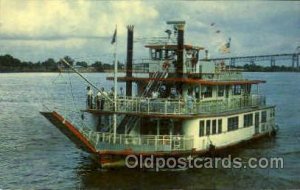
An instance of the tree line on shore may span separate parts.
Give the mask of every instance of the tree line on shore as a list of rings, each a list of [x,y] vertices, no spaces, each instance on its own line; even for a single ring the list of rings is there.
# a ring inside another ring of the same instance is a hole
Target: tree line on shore
[[[272,66],[262,66],[254,64],[246,64],[243,66],[237,66],[237,68],[242,69],[247,72],[300,72],[300,68],[288,66],[280,65],[282,66],[276,66],[278,65]]]
[[[7,55],[0,55],[0,72],[58,72],[65,66],[59,61],[55,61],[54,59],[50,58],[42,62],[38,61],[39,62],[30,62],[22,61],[10,55],[6,54]],[[237,66],[236,68],[242,69],[247,72],[300,72],[300,68],[296,68],[287,66],[271,66],[273,67],[268,66],[266,67],[254,64],[246,64],[243,66]],[[83,68],[86,68],[88,72],[104,72],[108,70],[113,70],[113,64],[103,63],[100,61],[96,61],[90,65],[84,61],[76,61],[69,56],[65,56],[64,59],[70,63],[71,65]],[[124,68],[123,64],[119,63],[118,66],[119,69]]]
[[[54,59],[50,58],[42,62],[38,61],[39,62],[22,61],[10,55],[6,54],[7,55],[0,55],[0,72],[59,72],[60,70],[65,68],[65,65],[63,64],[59,61],[55,61]],[[88,65],[88,63],[84,61],[76,61],[70,57],[66,56],[63,58],[73,66],[76,66],[84,69],[85,68],[90,68],[89,71],[94,72],[105,72],[105,70],[109,70],[113,69],[113,64],[103,63],[100,61],[96,61],[90,65]],[[121,64],[118,65],[121,67]]]

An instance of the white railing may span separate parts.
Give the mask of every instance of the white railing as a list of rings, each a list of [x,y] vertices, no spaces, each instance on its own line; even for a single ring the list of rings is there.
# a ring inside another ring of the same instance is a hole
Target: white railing
[[[103,148],[114,150],[119,149],[127,149],[129,148],[138,151],[178,151],[191,150],[193,147],[193,136],[173,135],[134,135],[116,134],[116,140],[114,144],[114,134],[112,133],[96,132],[91,130],[87,128],[81,128],[81,132],[97,150],[103,150]]]
[[[182,99],[160,98],[152,98],[126,97],[117,99],[117,112],[136,113],[159,114],[170,114],[183,115],[187,114],[216,113],[221,112],[232,111],[257,106],[261,106],[266,104],[265,96],[257,95],[251,95],[235,98],[222,99],[216,100],[212,100],[190,101],[185,101]],[[106,102],[102,111],[113,111],[114,108],[112,103]],[[98,110],[97,106],[95,109]]]

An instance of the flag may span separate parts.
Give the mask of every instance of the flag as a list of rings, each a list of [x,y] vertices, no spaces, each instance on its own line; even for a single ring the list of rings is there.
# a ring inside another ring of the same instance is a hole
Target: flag
[[[114,44],[116,42],[117,34],[117,28],[116,28],[113,35],[112,39],[111,44]]]
[[[223,44],[220,48],[219,51],[222,53],[230,53],[230,48],[231,38],[229,38],[227,43]]]

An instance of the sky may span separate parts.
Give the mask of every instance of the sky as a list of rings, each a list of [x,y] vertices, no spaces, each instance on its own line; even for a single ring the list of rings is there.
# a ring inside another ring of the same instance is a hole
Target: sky
[[[0,55],[10,54],[24,61],[43,61],[51,57],[57,60],[67,55],[78,61],[86,61],[90,64],[97,60],[111,63],[113,59],[114,46],[110,44],[116,25],[118,29],[117,38],[117,48],[118,58],[122,63],[126,58],[126,25],[134,25],[134,38],[139,39],[146,37],[166,37],[165,29],[171,28],[165,22],[169,20],[186,20],[185,33],[185,43],[203,47],[209,50],[210,57],[220,57],[290,53],[294,53],[300,44],[300,2],[294,1],[199,1],[80,1],[72,0],[68,1],[50,0],[0,0]],[[137,40],[134,44],[134,59],[147,58],[148,52],[141,41]],[[230,53],[222,54],[219,50],[220,46],[226,42],[231,37]]]

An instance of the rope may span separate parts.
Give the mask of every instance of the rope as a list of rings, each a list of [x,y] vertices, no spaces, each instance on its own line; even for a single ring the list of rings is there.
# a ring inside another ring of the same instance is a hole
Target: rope
[[[72,82],[70,76],[70,72],[68,72],[69,83],[70,89],[71,94],[73,103],[73,107],[78,114],[80,115],[81,113],[79,110],[78,105],[75,104],[75,99],[73,89]],[[85,122],[84,124],[83,120],[80,120],[82,127],[85,127]]]
[[[102,93],[103,96],[111,102],[115,102],[107,95],[104,95],[102,90],[98,89],[95,85],[88,80],[79,72],[73,67],[64,59],[62,59],[62,62],[66,64],[68,66],[76,73],[84,80],[89,84],[95,89],[99,92]]]

